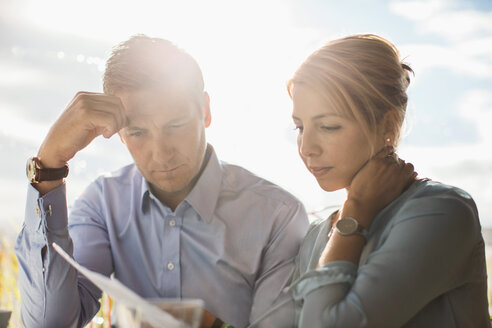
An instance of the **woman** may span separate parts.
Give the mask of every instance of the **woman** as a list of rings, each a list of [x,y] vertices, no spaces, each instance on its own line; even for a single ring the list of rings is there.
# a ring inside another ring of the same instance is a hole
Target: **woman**
[[[298,147],[300,156],[323,190],[332,191],[345,188],[348,196],[342,207],[327,219],[313,223],[300,249],[295,280],[290,289],[296,301],[299,327],[490,327],[488,308],[484,246],[476,206],[470,195],[460,189],[426,179],[413,181],[413,166],[388,155],[387,146],[396,146],[406,109],[410,67],[401,63],[397,49],[389,41],[374,35],[355,35],[332,41],[312,54],[298,69],[288,84],[288,90],[293,102],[293,120],[298,130]]]

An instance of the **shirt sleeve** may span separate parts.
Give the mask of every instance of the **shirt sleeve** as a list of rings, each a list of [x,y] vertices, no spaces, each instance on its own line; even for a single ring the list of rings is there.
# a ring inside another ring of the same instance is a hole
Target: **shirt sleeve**
[[[21,296],[21,315],[24,326],[29,327],[82,327],[91,320],[98,310],[101,292],[92,286],[81,282],[77,271],[66,262],[51,246],[54,241],[69,254],[73,254],[73,243],[68,230],[68,214],[65,183],[59,187],[40,197],[39,192],[29,184],[28,189],[24,224],[16,241],[15,250],[19,263],[19,285]]]
[[[293,306],[284,306],[273,312],[262,320],[261,316],[271,309],[273,303],[277,304],[283,301],[282,289],[288,282],[294,269],[294,261],[299,249],[300,244],[307,230],[309,225],[306,212],[302,204],[297,203],[294,205],[283,204],[279,209],[277,215],[277,222],[281,223],[272,233],[272,237],[270,242],[264,250],[262,261],[261,270],[257,277],[254,289],[253,303],[250,318],[250,323],[260,320],[254,327],[292,327],[295,322],[295,310]]]
[[[358,269],[354,264],[346,262],[331,262],[322,268],[307,274],[298,281],[293,294],[295,298],[304,300],[299,327],[398,327],[403,325],[426,305],[438,296],[458,286],[463,280],[462,276],[471,255],[479,245],[478,241],[480,232],[476,208],[471,200],[469,202],[456,197],[429,197],[408,201],[397,215],[399,216],[383,244],[369,256],[367,263]]]

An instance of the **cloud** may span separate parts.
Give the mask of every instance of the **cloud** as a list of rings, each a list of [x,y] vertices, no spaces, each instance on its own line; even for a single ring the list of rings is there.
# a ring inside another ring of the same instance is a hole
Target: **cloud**
[[[400,46],[403,55],[410,54],[408,60],[421,72],[428,69],[438,67],[449,69],[454,72],[477,78],[492,80],[492,41],[492,11],[488,12],[479,11],[468,8],[463,8],[463,3],[456,1],[434,0],[424,0],[420,1],[396,1],[389,4],[390,11],[416,23],[415,27],[417,31],[426,36],[433,35],[441,38],[431,44],[408,44]]]
[[[471,194],[477,205],[481,218],[482,225],[492,227],[492,204],[490,201],[492,198],[492,154],[490,154],[490,142],[488,142],[489,148],[485,148],[484,143],[470,146],[465,145],[448,147],[419,147],[402,145],[399,150],[400,156],[415,165],[416,170],[421,178],[429,177],[428,178],[461,188]]]
[[[434,44],[406,44],[399,47],[402,55],[408,54],[406,60],[411,64],[415,71],[421,73],[434,68],[445,68],[457,73],[476,78],[492,80],[492,55],[483,49],[485,42],[491,42],[490,38],[478,39],[471,42],[443,46]]]
[[[445,7],[445,2],[437,0],[431,0],[429,1],[396,1],[390,3],[390,10],[395,13],[412,20],[422,21],[426,20],[430,18]]]
[[[480,142],[485,149],[492,149],[492,130],[490,126],[492,123],[492,95],[490,91],[491,90],[479,89],[469,91],[463,95],[458,104],[458,111],[461,116],[469,120],[474,122],[480,137]]]
[[[10,62],[8,63],[4,62],[0,62],[0,72],[3,72],[0,76],[0,86],[7,86],[11,87],[22,86],[35,86],[45,81],[45,76],[41,70],[19,65],[14,64]]]
[[[38,146],[42,136],[46,135],[49,129],[48,125],[35,122],[36,121],[29,121],[16,114],[21,111],[10,104],[0,103],[0,115],[3,123],[0,127],[0,133],[14,140],[19,140],[33,146]]]
[[[433,33],[453,41],[460,41],[465,40],[470,37],[474,37],[478,35],[488,34],[492,34],[492,12],[484,12],[466,8],[458,1],[440,0],[423,0],[419,1],[396,1],[390,3],[390,11],[411,20],[419,23],[418,28],[422,33]]]
[[[492,198],[492,159],[486,160],[473,160],[467,159],[448,166],[436,166],[434,169],[442,181],[460,187],[470,193],[477,205],[482,225],[490,227],[492,226],[492,204],[490,201]]]
[[[459,98],[456,106],[458,115],[464,119],[471,121],[476,127],[479,137],[478,141],[473,144],[455,144],[451,146],[423,147],[402,144],[399,151],[402,157],[414,164],[421,177],[428,177],[452,185],[459,187],[470,193],[476,201],[483,225],[491,227],[492,222],[492,178],[492,133],[490,126],[492,119],[492,96],[489,90],[483,89],[474,89],[466,92]]]

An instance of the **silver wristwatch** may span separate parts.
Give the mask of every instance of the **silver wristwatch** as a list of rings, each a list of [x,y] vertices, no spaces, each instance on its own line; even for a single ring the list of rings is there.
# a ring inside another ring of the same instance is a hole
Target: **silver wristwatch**
[[[351,217],[342,217],[341,219],[337,221],[335,227],[338,233],[344,236],[348,236],[356,234],[362,235],[365,239],[367,242],[368,235],[368,231],[362,226],[359,223],[355,218]]]

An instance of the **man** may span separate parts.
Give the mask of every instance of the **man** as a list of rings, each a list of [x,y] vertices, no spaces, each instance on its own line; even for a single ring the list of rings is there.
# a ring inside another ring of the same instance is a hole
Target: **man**
[[[20,265],[20,285],[22,301],[22,319],[26,327],[83,327],[98,311],[101,292],[53,251],[51,244],[55,242],[71,253],[78,262],[92,270],[115,277],[143,297],[200,298],[204,300],[206,312],[201,327],[220,327],[223,321],[236,327],[244,327],[267,310],[280,293],[293,268],[293,261],[308,224],[303,206],[287,192],[239,167],[219,162],[213,148],[206,143],[205,132],[211,121],[209,102],[200,69],[192,57],[168,41],[139,35],[119,45],[109,58],[104,76],[104,93],[79,92],[51,128],[34,159],[29,161],[31,183],[28,190],[25,223],[16,243],[16,251]],[[64,178],[68,173],[67,162],[99,135],[108,138],[117,133],[131,154],[135,163],[93,182],[74,204],[68,219]]]

